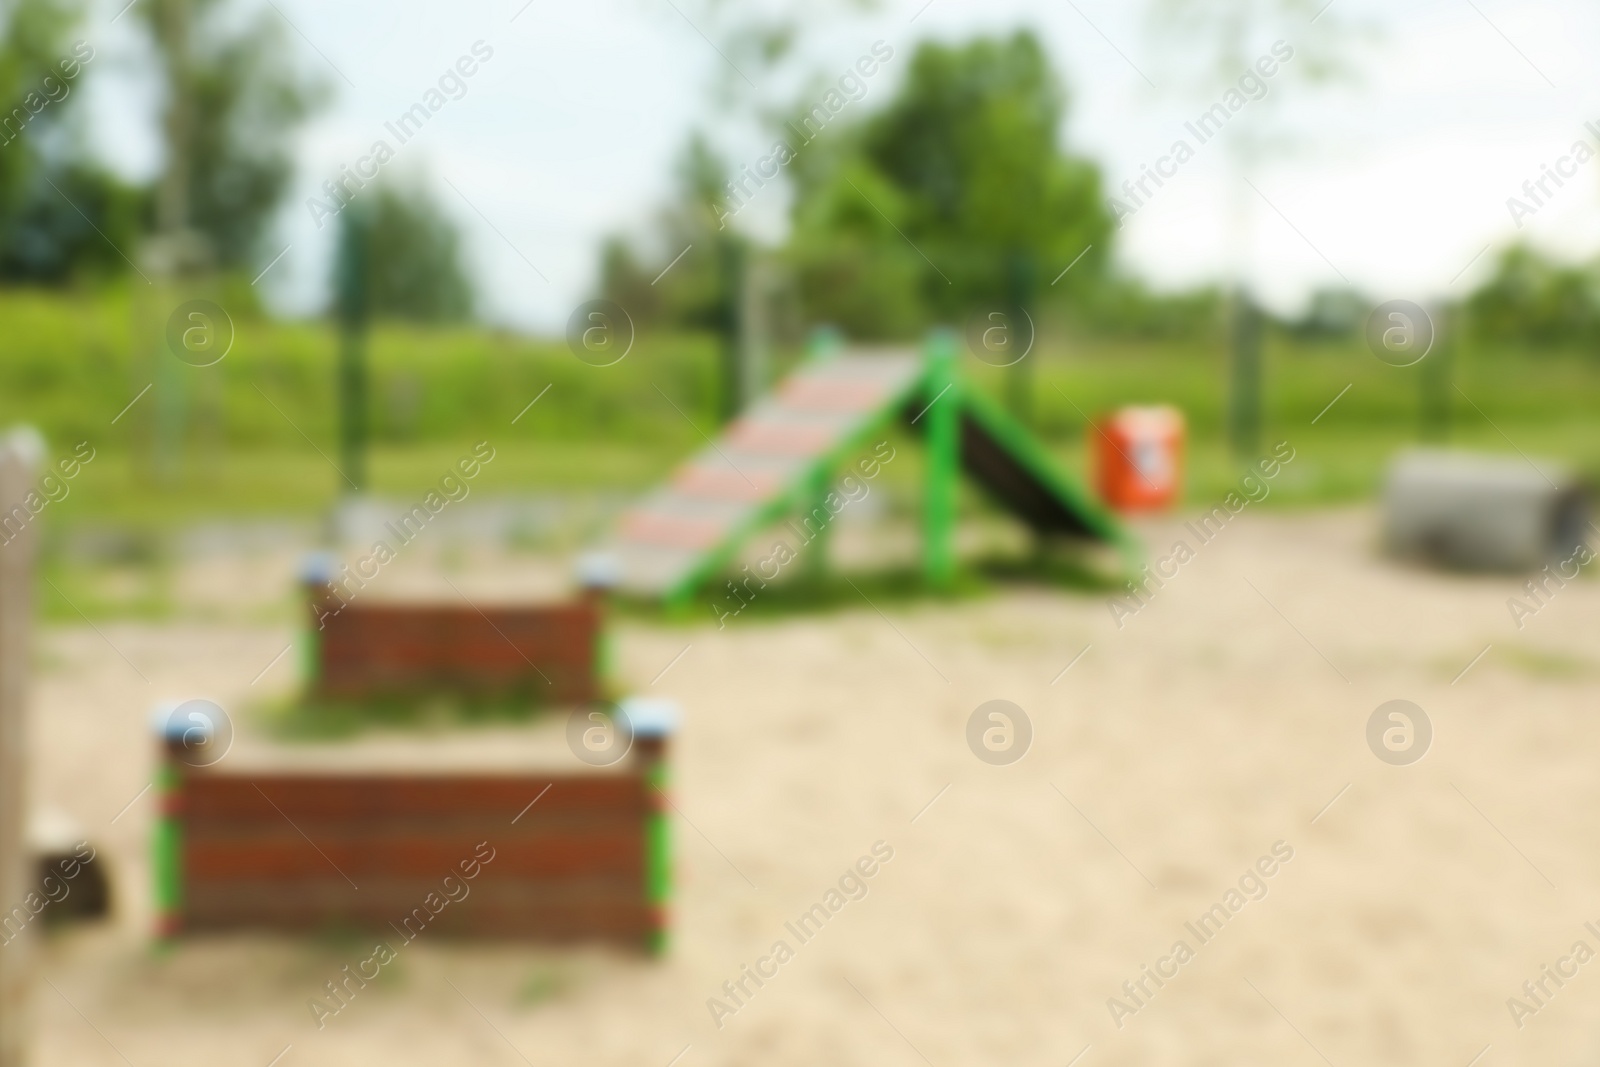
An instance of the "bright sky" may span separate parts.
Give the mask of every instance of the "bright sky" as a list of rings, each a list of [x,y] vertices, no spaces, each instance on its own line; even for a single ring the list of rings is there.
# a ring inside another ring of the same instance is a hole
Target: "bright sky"
[[[1440,0],[1396,6],[1379,0],[1335,0],[1327,14],[1285,36],[1300,51],[1340,24],[1361,29],[1346,51],[1358,77],[1351,88],[1304,91],[1275,76],[1266,101],[1248,104],[1229,122],[1253,136],[1288,135],[1289,143],[1239,176],[1221,142],[1204,145],[1119,232],[1123,268],[1166,288],[1221,278],[1236,258],[1229,220],[1241,210],[1250,240],[1243,260],[1254,289],[1279,310],[1293,310],[1316,288],[1348,282],[1380,300],[1460,294],[1484,276],[1496,249],[1518,235],[1566,257],[1589,256],[1600,246],[1600,158],[1586,162],[1518,230],[1505,202],[1583,141],[1599,148],[1600,86],[1589,48],[1600,39],[1600,8],[1573,0]],[[422,173],[461,225],[489,320],[522,330],[559,334],[573,307],[594,293],[599,241],[609,233],[639,234],[669,189],[672,162],[692,124],[712,126],[731,159],[754,162],[766,146],[711,107],[710,92],[726,63],[689,21],[700,9],[688,0],[598,0],[572,5],[522,0],[274,0],[307,67],[330,79],[335,99],[301,136],[295,194],[279,221],[276,245],[289,250],[260,282],[272,304],[290,313],[314,311],[324,303],[333,226],[318,230],[305,203],[342,164],[354,165],[380,136],[399,149],[386,170]],[[1174,69],[1185,61],[1153,38],[1144,0],[887,0],[874,14],[805,26],[805,53],[819,72],[841,72],[881,38],[896,51],[855,109],[880,106],[903,75],[916,41],[1034,28],[1045,42],[1073,100],[1064,137],[1072,149],[1097,161],[1113,189],[1167,152],[1218,93],[1185,89]],[[97,49],[87,111],[93,140],[109,164],[130,175],[149,175],[159,163],[146,61],[132,17],[111,21],[125,0],[103,0],[86,34]],[[465,87],[403,147],[386,129],[481,39],[493,50]],[[768,187],[739,219],[760,234],[782,232],[783,191]]]

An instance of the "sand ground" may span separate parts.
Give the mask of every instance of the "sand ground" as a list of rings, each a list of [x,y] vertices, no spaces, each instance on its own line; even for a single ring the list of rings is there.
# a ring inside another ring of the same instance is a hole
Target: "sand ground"
[[[284,597],[296,565],[291,552],[208,558],[184,570],[186,597],[208,616],[170,623],[55,627],[42,633],[33,725],[36,795],[74,815],[108,858],[118,902],[114,920],[42,944],[37,1019],[39,1065],[240,1066],[357,1064],[840,1065],[1457,1064],[1545,1064],[1592,1062],[1600,1046],[1600,963],[1588,963],[1517,1026],[1508,999],[1600,926],[1600,716],[1600,582],[1575,581],[1518,630],[1506,606],[1516,581],[1431,575],[1377,559],[1369,511],[1240,516],[1119,630],[1102,596],[1018,586],[984,599],[714,626],[619,625],[619,669],[633,686],[680,700],[686,717],[675,751],[677,876],[673,946],[665,958],[421,940],[320,1032],[305,1002],[343,965],[366,956],[366,947],[256,937],[192,941],[161,957],[150,952],[146,849],[151,822],[149,708],[156,699],[207,696],[235,709],[295,684],[290,624],[259,621]],[[1432,750],[1411,767],[1380,763],[1364,740],[1368,716],[1390,698],[1415,700],[1433,722]],[[995,697],[1021,705],[1035,732],[1027,756],[1008,767],[981,763],[965,742],[968,715]],[[784,929],[878,841],[894,851],[854,900],[804,945]],[[457,582],[483,597],[558,586],[554,561],[467,562]],[[1293,856],[1203,945],[1187,928],[1279,842]],[[706,1002],[783,938],[795,956],[718,1027]],[[1194,956],[1117,1021],[1107,1003],[1181,939]],[[1164,522],[1144,528],[1156,557],[1185,532]]]

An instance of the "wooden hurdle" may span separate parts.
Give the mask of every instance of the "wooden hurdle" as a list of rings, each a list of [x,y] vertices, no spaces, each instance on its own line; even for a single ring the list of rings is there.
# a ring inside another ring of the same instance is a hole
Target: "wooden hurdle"
[[[551,941],[597,940],[660,951],[665,947],[671,870],[667,816],[668,742],[677,714],[670,701],[623,700],[615,717],[632,738],[629,753],[613,766],[566,773],[438,768],[403,771],[342,765],[331,771],[242,766],[239,761],[196,759],[191,737],[172,727],[162,735],[161,810],[155,849],[158,931],[163,937],[240,929],[303,933],[348,929],[406,937],[424,925],[445,934]],[[312,618],[321,619],[311,691],[351,696],[443,690],[522,693],[541,670],[565,704],[599,695],[599,598],[548,608],[457,611],[454,607],[350,604],[330,615],[327,583],[312,583]],[[510,657],[481,647],[510,646]]]
[[[606,671],[602,600],[597,589],[566,604],[477,607],[469,603],[412,605],[359,600],[322,565],[312,565],[305,576],[311,620],[306,660],[310,694],[316,697],[361,698],[446,691],[477,696],[521,696],[542,704],[578,704],[600,699]]]
[[[157,852],[164,909],[158,929],[165,935],[248,929],[300,933],[345,929],[405,932],[420,909],[449,898],[442,879],[469,882],[466,896],[435,911],[430,926],[447,934],[552,941],[599,940],[660,950],[665,944],[670,862],[666,816],[668,718],[642,715],[636,704],[627,714],[634,742],[621,773],[550,774],[237,773],[225,767],[190,767],[181,739],[169,739],[162,777],[164,819]],[[465,880],[463,862],[482,870]]]

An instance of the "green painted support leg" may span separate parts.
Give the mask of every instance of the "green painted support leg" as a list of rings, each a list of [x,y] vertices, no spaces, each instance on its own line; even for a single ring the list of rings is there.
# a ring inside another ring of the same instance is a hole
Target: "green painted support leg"
[[[810,581],[819,586],[826,581],[828,570],[828,547],[833,514],[825,501],[831,491],[829,480],[830,472],[824,467],[819,467],[810,487],[810,510],[801,516],[801,525],[808,533],[815,527],[813,538],[804,545],[804,573]]]
[[[956,502],[960,468],[960,443],[961,387],[955,335],[947,330],[938,330],[928,341],[925,407],[915,418],[925,433],[927,463],[924,499],[924,577],[931,589],[949,589],[955,578],[954,538],[956,518]]]
[[[645,900],[649,917],[644,939],[645,949],[656,956],[665,953],[669,944],[670,910],[672,887],[672,842],[668,816],[670,780],[668,748],[678,715],[676,706],[664,701],[634,700],[623,702],[634,732],[634,751],[644,788],[647,808],[644,830],[644,850]]]
[[[165,756],[157,773],[158,816],[153,830],[151,860],[153,879],[153,902],[156,915],[156,943],[158,951],[169,945],[182,929],[182,836],[180,808],[182,797],[182,770],[174,759]]]

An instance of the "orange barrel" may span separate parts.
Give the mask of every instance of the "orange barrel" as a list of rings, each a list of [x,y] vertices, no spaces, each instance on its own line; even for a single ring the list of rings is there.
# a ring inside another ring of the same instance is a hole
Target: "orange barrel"
[[[1175,407],[1163,406],[1126,406],[1101,419],[1089,429],[1091,453],[1094,457],[1097,487],[1102,500],[1114,509],[1125,512],[1162,509],[1176,500],[1180,485],[1185,433],[1184,417]]]

